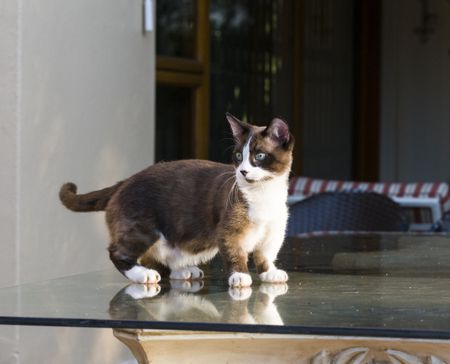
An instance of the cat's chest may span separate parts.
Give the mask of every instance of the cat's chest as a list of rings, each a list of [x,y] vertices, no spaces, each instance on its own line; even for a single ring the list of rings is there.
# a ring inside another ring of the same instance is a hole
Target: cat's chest
[[[286,203],[287,197],[287,190],[283,184],[275,184],[272,186],[259,190],[254,189],[254,190],[245,191],[244,196],[246,200],[248,208],[248,217],[251,222],[257,224],[271,224],[271,222],[278,224],[277,220],[283,220],[287,219],[287,213],[288,211]]]
[[[256,224],[260,224],[269,225],[276,220],[284,220],[287,216],[287,207],[285,202],[278,200],[273,200],[271,201],[266,199],[263,201],[253,202],[248,205],[248,217],[250,221]]]
[[[266,200],[264,204],[257,204],[249,205],[248,214],[250,222],[244,238],[242,242],[244,250],[248,252],[254,251],[255,247],[270,242],[274,239],[278,242],[279,240],[283,240],[285,232],[288,215],[287,206],[281,201],[273,201],[270,203]]]

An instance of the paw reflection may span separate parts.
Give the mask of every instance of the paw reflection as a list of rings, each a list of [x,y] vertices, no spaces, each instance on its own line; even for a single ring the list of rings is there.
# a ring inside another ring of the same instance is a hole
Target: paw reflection
[[[274,325],[283,325],[283,320],[279,313],[275,303],[275,299],[279,296],[285,295],[288,291],[288,285],[283,283],[264,283],[259,287],[257,300],[255,302],[254,309],[253,311],[255,316],[258,323]]]
[[[204,282],[202,280],[190,281],[175,280],[171,280],[170,283],[171,288],[175,290],[186,292],[193,293],[199,292],[204,286]]]
[[[252,288],[250,287],[230,287],[228,292],[230,297],[234,300],[240,301],[249,299],[252,293]]]
[[[110,302],[109,312],[112,318],[117,319],[165,321],[180,321],[199,322],[261,324],[283,325],[283,321],[276,304],[279,297],[288,293],[288,284],[276,284],[264,283],[252,291],[252,287],[230,287],[226,288],[222,286],[210,287],[202,281],[184,281],[170,280],[170,287],[168,282],[160,285],[156,284],[149,285],[133,284],[126,286],[114,296]]]
[[[132,284],[125,288],[125,293],[132,297],[134,299],[152,298],[159,294],[161,290],[161,287],[157,284],[146,285],[142,284]]]
[[[191,267],[187,267],[179,270],[175,270],[171,272],[170,277],[171,280],[195,280],[202,279],[204,276],[204,272],[200,269],[197,267],[193,266]]]
[[[271,283],[262,283],[259,289],[259,292],[263,293],[273,298],[286,294],[288,291],[288,285],[284,283],[279,283],[275,284]]]

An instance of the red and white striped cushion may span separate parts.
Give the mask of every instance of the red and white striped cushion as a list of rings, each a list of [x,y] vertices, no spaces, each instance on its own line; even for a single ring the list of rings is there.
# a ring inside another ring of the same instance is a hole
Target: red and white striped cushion
[[[384,183],[382,182],[374,183],[347,181],[340,181],[316,179],[304,177],[295,177],[291,179],[289,186],[289,194],[291,197],[296,196],[304,198],[317,193],[341,191],[364,192],[375,192],[386,195],[390,197],[432,198],[438,198],[443,213],[450,211],[450,189],[448,184],[443,182],[439,183]],[[428,220],[417,216],[416,210],[416,220]]]

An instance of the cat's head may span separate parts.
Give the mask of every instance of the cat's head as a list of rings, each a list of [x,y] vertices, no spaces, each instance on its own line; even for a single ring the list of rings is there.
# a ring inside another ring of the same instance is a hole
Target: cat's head
[[[235,145],[232,158],[236,169],[236,176],[238,183],[242,185],[260,183],[279,177],[287,178],[292,164],[292,152],[294,145],[294,138],[290,132],[286,123],[282,120],[278,118],[274,118],[267,126],[258,126],[243,122],[227,112],[226,116],[231,128],[235,141]]]

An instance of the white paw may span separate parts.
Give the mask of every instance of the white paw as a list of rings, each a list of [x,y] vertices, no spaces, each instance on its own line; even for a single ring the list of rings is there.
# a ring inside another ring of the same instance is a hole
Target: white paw
[[[170,279],[175,280],[190,280],[201,279],[205,276],[204,275],[203,271],[197,267],[194,266],[190,267],[183,268],[179,270],[173,270],[170,275]]]
[[[286,272],[282,270],[278,269],[273,269],[275,270],[270,270],[266,272],[264,272],[259,275],[262,282],[273,283],[284,283],[288,280],[288,276]]]
[[[246,273],[234,272],[229,278],[228,282],[230,287],[250,287],[252,283],[252,279],[250,275]]]
[[[140,284],[131,284],[126,288],[125,293],[132,297],[133,299],[137,299],[148,298],[154,297],[160,293],[161,289],[161,287],[157,284],[146,285]]]
[[[266,294],[271,297],[274,298],[278,296],[286,294],[288,291],[288,285],[285,283],[275,283],[277,284],[269,283],[262,283],[259,288],[259,292]]]
[[[230,287],[228,292],[230,296],[233,300],[240,301],[249,299],[252,293],[252,288],[250,287]]]
[[[132,268],[124,273],[126,277],[135,283],[146,284],[154,284],[158,283],[161,279],[160,275],[157,271],[137,265]]]

